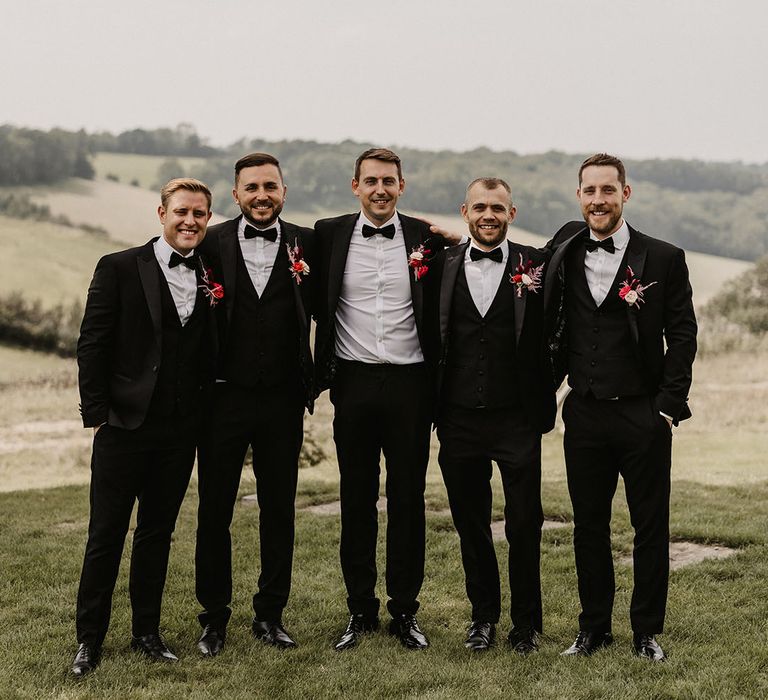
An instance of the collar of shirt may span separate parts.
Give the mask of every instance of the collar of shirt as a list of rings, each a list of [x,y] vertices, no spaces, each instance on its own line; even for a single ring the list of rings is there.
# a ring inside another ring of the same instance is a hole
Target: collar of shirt
[[[382,228],[391,224],[395,225],[395,234],[402,234],[402,227],[397,210],[388,221],[380,225],[371,222],[365,215],[363,211],[361,211],[355,226],[355,233],[361,235],[363,225],[368,225],[374,228]]]
[[[629,230],[626,222],[623,218],[620,226],[610,237],[613,241],[615,249],[619,254],[627,246],[629,239]],[[593,240],[601,240],[593,233],[590,229],[590,238]],[[599,251],[599,249],[591,252],[595,253]]]
[[[486,251],[478,246],[473,239],[470,238],[470,243],[465,252],[465,263],[476,264],[487,261],[482,259],[475,261],[471,260],[470,253],[471,248],[474,248],[486,253]],[[500,243],[488,252],[501,248],[502,254],[502,266],[506,268],[506,265],[509,253],[509,247],[506,239]]]
[[[252,239],[246,239],[244,234],[246,226],[250,226],[258,230],[264,230],[274,228],[277,230],[277,236],[275,243],[281,243],[281,230],[279,218],[277,219],[270,225],[265,227],[256,226],[253,222],[248,221],[245,216],[241,216],[238,227],[238,237],[241,243],[261,240],[263,242],[273,243],[270,241],[266,241],[266,239],[257,237]]]
[[[171,256],[175,251],[166,241],[162,235],[155,241],[153,245],[157,260],[168,269]],[[185,255],[181,255],[184,259],[194,255],[194,250]],[[179,268],[189,269],[182,265],[179,265]],[[190,272],[194,272],[191,269]]]

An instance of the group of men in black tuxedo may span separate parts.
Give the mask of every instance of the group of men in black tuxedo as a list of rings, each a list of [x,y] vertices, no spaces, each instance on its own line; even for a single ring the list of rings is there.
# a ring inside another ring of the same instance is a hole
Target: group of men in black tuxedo
[[[400,213],[396,205],[406,186],[399,157],[389,149],[368,149],[355,162],[352,190],[362,205],[358,213],[317,221],[313,232],[280,218],[287,191],[278,160],[265,153],[248,154],[236,162],[233,195],[242,215],[205,231],[211,212],[210,191],[196,179],[174,179],[163,188],[159,213],[164,235],[141,247],[106,256],[98,263],[88,296],[78,347],[83,422],[94,429],[90,523],[77,606],[78,651],[71,671],[82,676],[99,664],[121,554],[134,502],[140,503],[131,559],[132,647],[154,660],[177,661],[159,633],[160,606],[173,530],[198,449],[199,501],[195,561],[202,655],[214,657],[224,649],[232,600],[231,523],[246,451],[251,447],[259,508],[261,570],[253,602],[255,638],[284,650],[297,646],[281,620],[290,593],[294,537],[294,504],[305,411],[326,387],[334,408],[333,432],[340,474],[341,528],[340,558],[350,617],[334,649],[349,650],[379,626],[376,554],[381,454],[386,460],[386,589],[391,633],[408,649],[425,649],[430,643],[416,620],[425,568],[425,486],[431,427],[437,426],[440,463],[457,532],[473,618],[464,645],[476,652],[492,646],[501,606],[500,577],[490,528],[492,460],[499,466],[505,499],[512,625],[507,642],[519,655],[537,651],[542,622],[539,555],[543,515],[541,499],[541,436],[555,425],[555,390],[567,373],[571,391],[564,407],[566,464],[574,514],[574,541],[581,606],[578,638],[565,654],[587,655],[609,643],[614,586],[610,547],[610,508],[619,473],[624,477],[635,536],[635,588],[631,612],[635,653],[658,662],[666,657],[653,636],[662,631],[668,577],[670,425],[685,418],[697,332],[683,251],[627,227],[621,211],[630,194],[621,161],[599,153],[580,169],[578,194],[586,223],[568,223],[541,251],[505,239],[516,212],[508,183],[496,177],[470,182],[461,210],[469,231],[469,239]],[[309,338],[310,317],[317,321],[313,364]]]

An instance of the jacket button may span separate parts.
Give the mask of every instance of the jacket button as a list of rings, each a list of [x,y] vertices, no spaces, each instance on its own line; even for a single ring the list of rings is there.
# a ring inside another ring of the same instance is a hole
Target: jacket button
[[[590,377],[588,380],[588,382],[591,386],[594,382],[594,379]]]
[[[590,366],[592,367],[595,367],[597,363],[595,360],[593,360],[590,362]]]
[[[158,371],[158,367],[159,366],[155,365],[152,367],[152,371],[156,373]]]
[[[591,348],[593,351],[596,350],[597,350],[598,346],[597,344],[593,344]]]
[[[477,373],[479,375],[484,375],[484,371],[482,370],[478,370]]]
[[[482,386],[478,386],[480,387],[477,387],[477,391],[481,393],[483,391],[483,387]]]
[[[599,332],[599,328],[596,326],[592,328],[593,333],[597,333]]]

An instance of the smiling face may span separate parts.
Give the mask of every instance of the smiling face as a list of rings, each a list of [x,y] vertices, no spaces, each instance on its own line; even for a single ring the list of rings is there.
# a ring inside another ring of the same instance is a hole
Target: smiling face
[[[461,213],[468,226],[471,237],[481,249],[490,250],[495,247],[505,239],[509,223],[513,221],[516,213],[516,208],[512,205],[510,193],[501,185],[493,189],[489,189],[479,181],[468,190],[465,203],[461,207]]]
[[[170,194],[165,206],[161,205],[158,209],[158,214],[163,227],[163,237],[172,248],[182,255],[186,255],[199,245],[205,237],[208,222],[211,216],[206,195],[202,192],[193,192],[182,188]]]
[[[600,239],[606,238],[621,227],[624,203],[629,199],[631,192],[629,185],[621,185],[617,168],[609,165],[590,165],[582,170],[580,186],[577,193],[584,219],[594,234]]]
[[[369,158],[361,161],[359,179],[352,179],[352,189],[354,193],[360,200],[362,209],[366,217],[373,223],[380,225],[386,223],[395,213],[398,198],[403,193],[405,186],[405,180],[399,177],[396,163]]]
[[[263,228],[268,227],[277,219],[283,208],[287,192],[287,188],[284,184],[278,167],[272,164],[265,164],[243,168],[239,173],[233,191],[233,196],[245,218],[258,227]]]

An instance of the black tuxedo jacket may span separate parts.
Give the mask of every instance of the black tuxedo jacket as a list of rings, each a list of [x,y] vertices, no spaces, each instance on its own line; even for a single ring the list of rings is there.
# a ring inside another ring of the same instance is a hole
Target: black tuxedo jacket
[[[514,349],[520,385],[508,390],[518,395],[530,416],[532,425],[542,433],[548,432],[554,425],[556,410],[555,390],[550,362],[546,347],[543,289],[534,292],[523,290],[522,296],[514,296],[515,333],[516,345]],[[436,346],[429,355],[439,358],[436,373],[436,399],[439,405],[443,382],[451,346],[451,340],[449,331],[455,285],[459,273],[464,264],[465,255],[469,242],[445,249],[436,257],[434,271],[437,283],[438,297],[435,316],[431,327]],[[534,266],[545,263],[549,256],[548,252],[507,241],[509,252],[506,267],[501,284],[510,284],[509,278],[520,261],[520,253],[524,260],[531,260]]]
[[[692,292],[683,250],[668,243],[643,234],[630,226],[629,244],[620,272],[631,266],[635,277],[645,285],[657,282],[645,292],[644,301],[639,307],[626,305],[626,314],[634,349],[643,369],[644,380],[658,410],[672,417],[675,424],[691,416],[687,403],[688,393],[692,379],[692,366],[696,351],[697,326],[692,301]],[[553,255],[545,277],[544,299],[551,333],[557,386],[567,373],[567,336],[580,330],[569,327],[562,313],[562,302],[565,253],[588,231],[584,222],[572,221],[563,226],[547,244]],[[608,293],[618,295],[618,288]]]
[[[89,290],[77,346],[77,354],[81,403],[80,408],[84,427],[94,427],[104,423],[126,429],[135,429],[143,423],[152,398],[162,357],[162,331],[161,284],[166,284],[157,262],[153,248],[154,238],[144,245],[104,256],[97,264]],[[205,336],[208,362],[201,383],[211,380],[217,351],[212,308],[206,303],[208,320]],[[202,272],[205,261],[199,257]]]
[[[335,319],[351,237],[360,214],[360,212],[317,221],[315,227],[319,252],[320,274],[315,317],[317,323],[315,343],[316,383],[319,393],[330,385],[335,369]],[[405,241],[405,257],[403,264],[408,265],[408,257],[415,247],[428,241],[433,254],[444,247],[443,238],[432,236],[426,223],[398,212]],[[429,348],[425,318],[425,298],[429,295],[425,290],[433,284],[430,270],[417,282],[409,269],[409,275],[414,315],[419,340],[426,360]]]
[[[281,235],[281,245],[301,246],[303,256],[310,269],[309,274],[302,276],[300,284],[292,279],[292,284],[299,329],[299,345],[296,349],[302,372],[302,378],[306,393],[306,405],[311,414],[314,404],[314,372],[309,337],[310,317],[314,310],[316,279],[315,263],[316,257],[314,236],[312,229],[298,226],[280,219]],[[220,346],[224,348],[236,300],[236,288],[238,233],[240,217],[209,228],[201,247],[201,252],[212,265],[215,279],[223,285],[225,290],[224,303],[216,315],[219,331]],[[273,273],[291,275],[290,269],[274,270]]]

